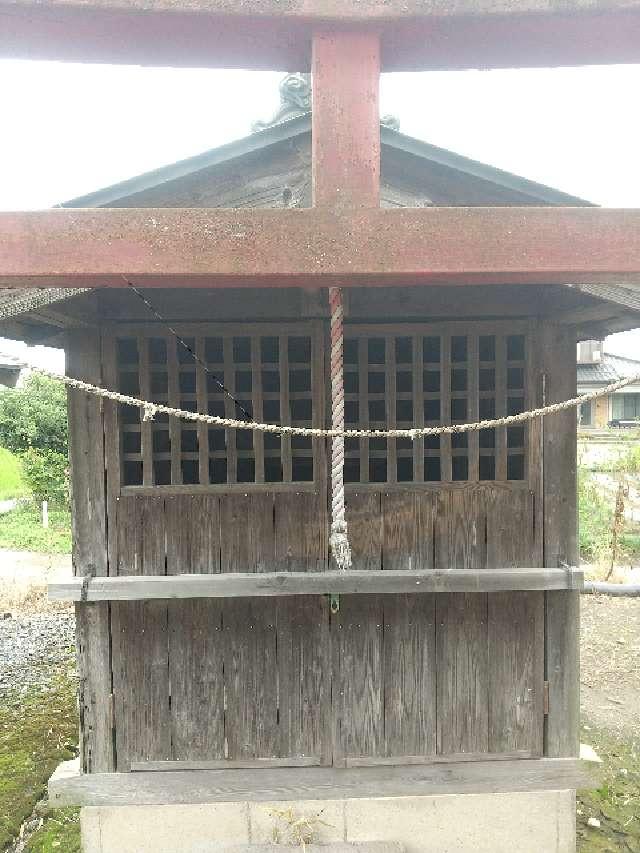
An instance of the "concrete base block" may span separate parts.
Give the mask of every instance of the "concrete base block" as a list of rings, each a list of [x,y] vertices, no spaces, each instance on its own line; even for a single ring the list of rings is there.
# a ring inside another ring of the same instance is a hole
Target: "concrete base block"
[[[265,803],[232,802],[206,805],[118,806],[84,807],[81,812],[83,853],[280,853],[280,848],[301,848],[297,821],[303,818],[308,851],[349,853],[400,853],[501,853],[575,853],[575,791],[554,791],[383,798]]]

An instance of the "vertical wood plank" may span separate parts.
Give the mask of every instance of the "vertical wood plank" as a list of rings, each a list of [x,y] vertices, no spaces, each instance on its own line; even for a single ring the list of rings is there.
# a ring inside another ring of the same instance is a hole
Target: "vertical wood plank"
[[[280,383],[280,423],[288,427],[291,423],[291,417],[289,391],[289,372],[288,339],[287,335],[279,335],[279,361]],[[286,484],[292,482],[292,444],[290,435],[282,435],[281,442],[283,480]]]
[[[543,738],[544,625],[544,595],[540,592],[504,592],[489,595],[489,621],[488,644],[489,676],[489,751],[497,753],[522,751],[536,755],[542,755]]]
[[[328,30],[314,32],[312,46],[313,101],[312,120],[312,173],[314,206],[335,208],[348,207],[379,207],[380,157],[379,86],[380,64],[380,36],[374,32]]]
[[[224,494],[220,501],[220,571],[225,572],[245,572],[268,571],[273,569],[275,562],[274,502],[273,493],[247,494]]]
[[[224,717],[225,757],[234,759],[277,756],[280,746],[278,722],[276,602],[267,603],[254,599],[224,601],[222,611],[225,698],[226,708]],[[222,496],[220,506],[221,570],[225,572],[273,570],[275,560],[274,509],[272,493]]]
[[[104,425],[105,459],[104,468],[106,483],[108,566],[110,575],[117,575],[118,555],[117,510],[121,484],[120,433],[120,406],[109,400],[104,400]],[[102,337],[102,347],[103,377],[107,389],[117,390],[116,343],[112,330],[104,330]]]
[[[426,594],[388,595],[384,597],[384,675],[385,755],[434,755],[436,751],[436,659],[435,596]]]
[[[333,664],[333,674],[334,766],[342,766],[347,756],[370,756],[383,755],[385,751],[384,678],[384,640],[381,595],[349,595],[340,597],[340,610],[331,620]]]
[[[253,419],[260,422],[264,422],[263,413],[260,338],[259,335],[252,335],[250,340],[251,352],[252,398]],[[255,483],[264,483],[265,479],[264,446],[264,433],[260,431],[253,431],[253,438],[255,469]]]
[[[468,335],[467,388],[468,412],[468,422],[477,422],[479,418],[479,340],[477,332],[473,331]],[[477,483],[479,479],[479,431],[471,431],[467,433],[468,449],[468,481]]]
[[[441,344],[441,378],[440,401],[441,408],[440,419],[442,425],[451,425],[451,336],[445,326],[440,336]],[[452,474],[451,435],[440,435],[441,482],[446,483],[451,482]]]
[[[394,429],[396,425],[396,367],[395,336],[388,334],[385,338],[386,357],[385,364],[385,396],[387,429]],[[393,483],[397,482],[397,440],[390,437],[387,441],[387,483]]]
[[[328,323],[321,320],[312,321],[312,359],[311,370],[313,402],[313,426],[322,428],[328,421],[326,386],[328,371],[328,352],[330,348],[325,344],[329,331]],[[329,553],[329,506],[328,483],[329,468],[328,441],[319,438],[313,440],[314,480],[316,484],[318,521],[320,528],[320,554],[325,566],[328,565]]]
[[[437,595],[437,616],[436,653],[438,679],[437,688],[437,753],[442,754],[476,752],[486,752],[488,748],[488,689],[487,666],[487,596],[483,594],[446,594]]]
[[[507,345],[506,336],[502,334],[496,334],[495,339],[496,356],[495,367],[495,418],[505,417],[507,410],[507,369],[506,365],[507,353]],[[496,427],[495,432],[495,481],[504,482],[507,478],[507,439],[505,427]]]
[[[237,419],[241,414],[237,409],[235,404],[229,393],[235,396],[235,377],[233,351],[233,337],[229,334],[225,334],[223,338],[224,380],[224,385],[228,392],[223,395],[225,415],[226,418]],[[237,466],[236,429],[226,429],[227,483],[235,483],[237,479]]]
[[[382,568],[389,570],[411,570],[419,567],[417,497],[416,493],[408,490],[399,492],[382,492],[383,537]]]
[[[167,351],[168,397],[170,407],[180,407],[179,373],[178,354],[178,343],[172,334],[166,338]],[[172,485],[182,484],[181,449],[181,435],[182,425],[178,418],[169,416],[170,453],[171,457],[171,481]]]
[[[436,652],[438,679],[437,690],[437,750],[439,754],[475,752],[486,752],[488,747],[488,688],[487,621],[488,600],[486,594],[441,594],[436,599]],[[475,485],[449,492],[439,506],[437,555],[435,565],[439,568],[480,568],[486,565],[486,549],[485,534],[486,512],[482,498],[483,490]]]
[[[224,678],[223,673],[224,651],[222,624],[222,603],[217,600],[186,600],[168,602],[169,675],[171,687],[171,732],[172,756],[174,760],[214,760],[224,758]],[[219,498],[215,496],[174,496],[166,498],[167,537],[167,574],[214,573],[220,570],[220,539]]]
[[[536,561],[533,565],[543,565],[543,539],[544,519],[543,480],[543,419],[539,418],[528,422],[526,429],[526,439],[527,443],[526,456],[526,474],[529,486],[534,499],[534,552]],[[527,410],[543,406],[543,374],[540,349],[538,342],[538,321],[530,321],[527,338],[526,393]]]
[[[115,712],[117,767],[118,771],[128,771],[132,761],[167,760],[171,758],[171,729],[167,618],[167,602],[113,602],[112,610],[114,708]],[[119,575],[135,574],[156,575],[165,573],[164,499],[135,497],[120,499],[118,517],[119,551]]]
[[[357,341],[358,353],[358,383],[359,395],[358,409],[360,428],[365,430],[369,425],[368,396],[368,349],[366,337],[359,337]],[[360,438],[359,442],[360,454],[360,483],[369,483],[369,438]]]
[[[580,597],[577,591],[555,591],[546,593],[546,676],[549,683],[549,713],[546,719],[545,754],[556,757],[577,756],[579,751],[579,643]],[[544,483],[544,565],[550,567],[577,563],[576,411],[571,409],[545,418],[543,425]],[[576,344],[574,332],[545,324],[541,329],[541,346],[544,362],[546,404],[574,397],[576,392]]]
[[[72,519],[72,561],[75,575],[107,576],[108,572],[107,549],[104,427],[102,404],[97,398],[70,389],[67,394]],[[111,658],[110,606],[104,603],[76,605],[76,638],[79,681],[78,694],[80,721],[80,758],[83,772],[109,772],[115,769],[110,708],[110,696],[112,691]],[[102,384],[100,335],[72,330],[67,333],[66,350],[66,374],[97,384]]]
[[[208,413],[207,374],[203,366],[206,362],[205,341],[202,336],[197,336],[195,350],[197,357],[194,367],[196,371],[196,383],[197,405],[199,413]],[[208,485],[210,481],[209,472],[209,456],[208,425],[203,422],[198,422],[197,427],[199,462],[199,484]]]
[[[414,407],[413,413],[416,427],[420,428],[424,426],[424,418],[423,353],[423,336],[415,334],[412,338],[413,363],[412,370],[413,375],[412,384]],[[424,481],[424,452],[425,442],[424,437],[414,438],[413,447],[414,481],[420,483]]]
[[[340,610],[331,620],[333,691],[333,764],[340,767],[347,756],[384,755],[384,660],[383,653],[384,631],[383,597],[376,595],[340,595]],[[350,493],[347,505],[347,522],[350,536],[354,569],[377,570],[382,568],[383,527],[381,497],[380,492]]]
[[[278,722],[277,667],[277,636],[275,619],[276,605],[266,606],[258,599],[238,599],[224,602],[223,613],[225,695],[226,699],[225,722],[226,757],[230,759],[277,757],[280,749],[280,739]]]
[[[276,493],[274,497],[275,543],[275,569],[279,571],[318,571],[327,570],[328,556],[326,548],[326,511],[320,504],[319,496],[312,493]]]
[[[331,668],[329,610],[328,602],[322,596],[295,596],[277,601],[277,635],[279,727],[279,756],[284,757],[312,756],[319,758],[322,764],[329,765],[332,759],[331,714],[332,675]]]
[[[346,509],[346,517],[352,553],[352,568],[362,570],[378,570],[382,569],[383,523],[381,507],[381,492],[355,492],[348,494]]]
[[[141,413],[141,421],[140,425],[143,478],[143,485],[148,486],[153,485],[154,480],[153,473],[153,449],[152,422],[144,420]],[[141,400],[151,401],[151,382],[149,362],[149,345],[148,338],[143,336],[137,336],[137,343],[139,363],[139,379]]]

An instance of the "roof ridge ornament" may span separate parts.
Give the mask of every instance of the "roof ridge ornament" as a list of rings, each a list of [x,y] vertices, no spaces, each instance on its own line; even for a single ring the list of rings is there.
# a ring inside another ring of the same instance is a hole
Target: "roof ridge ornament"
[[[280,98],[280,105],[274,116],[269,121],[257,121],[252,123],[251,128],[252,133],[263,131],[291,120],[312,114],[312,86],[310,73],[288,73],[280,82],[279,86]],[[395,131],[399,131],[400,127],[399,119],[392,115],[384,115],[380,121],[381,125]]]

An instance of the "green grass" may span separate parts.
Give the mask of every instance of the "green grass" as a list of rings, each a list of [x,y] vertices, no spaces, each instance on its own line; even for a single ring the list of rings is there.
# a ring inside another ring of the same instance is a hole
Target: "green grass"
[[[79,808],[69,808],[52,812],[47,816],[43,825],[29,840],[26,847],[27,853],[81,853],[80,836]]]
[[[23,481],[20,458],[5,448],[0,447],[0,500],[5,500],[22,497],[28,495],[28,489],[26,485]]]
[[[620,740],[604,732],[591,728],[582,735],[594,748],[603,760],[601,767],[601,784],[598,789],[578,792],[577,835],[578,839],[577,850],[581,853],[640,853],[640,738],[634,742]],[[594,818],[600,821],[600,827],[588,826],[588,818]]]
[[[61,677],[48,692],[34,692],[27,696],[4,702],[0,709],[0,850],[4,849],[17,834],[22,824],[31,814],[35,805],[45,793],[47,780],[60,762],[73,757],[77,740],[78,719],[76,709],[75,686],[71,678]],[[65,852],[71,848],[63,846]]]
[[[49,507],[49,529],[42,528],[40,507],[33,503],[28,503],[0,516],[0,548],[15,550],[26,550],[52,554],[63,554],[71,552],[71,522],[69,509],[65,507]]]

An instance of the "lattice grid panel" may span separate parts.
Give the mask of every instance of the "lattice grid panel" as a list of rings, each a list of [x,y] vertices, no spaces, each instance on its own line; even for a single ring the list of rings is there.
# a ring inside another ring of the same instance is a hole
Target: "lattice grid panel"
[[[196,358],[173,337],[154,334],[116,337],[116,358],[119,390],[187,410],[240,419],[253,419],[299,426],[320,426],[318,396],[314,399],[314,365],[323,360],[319,338],[306,327],[285,334],[265,329],[263,334],[243,334],[240,330],[208,335],[184,335],[184,339]],[[243,430],[233,430],[186,422],[159,413],[151,423],[142,421],[139,409],[124,406],[120,416],[121,430],[122,485],[172,486],[283,483],[313,483],[317,466],[317,441],[302,437],[284,437]]]

